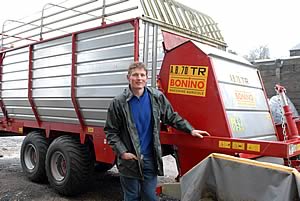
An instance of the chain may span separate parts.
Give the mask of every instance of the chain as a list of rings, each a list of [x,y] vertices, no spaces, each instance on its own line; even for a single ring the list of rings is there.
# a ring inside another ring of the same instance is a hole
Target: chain
[[[281,101],[280,96],[278,91],[276,89],[278,100],[280,111],[281,119],[281,123],[282,131],[284,139],[284,141],[285,143],[287,139],[286,128],[285,119],[284,117],[283,108],[281,104]]]
[[[282,108],[280,96],[278,90],[276,90],[277,94],[278,101],[280,109],[281,121],[282,133],[284,138],[284,142],[286,142],[288,138],[287,139],[286,127],[284,115],[283,110],[283,106]],[[291,167],[291,162],[290,158],[287,158],[288,166],[289,167]]]

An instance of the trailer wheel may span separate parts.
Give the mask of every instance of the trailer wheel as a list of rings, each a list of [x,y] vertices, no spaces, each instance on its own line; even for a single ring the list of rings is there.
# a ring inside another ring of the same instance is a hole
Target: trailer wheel
[[[46,155],[49,144],[46,138],[42,133],[37,131],[33,131],[28,134],[23,141],[21,148],[20,158],[23,171],[30,180],[36,182],[43,182],[47,181],[46,173],[45,168],[45,163]]]
[[[49,147],[46,158],[46,171],[49,183],[58,193],[65,195],[75,195],[83,191],[86,183],[88,182],[92,169],[94,162],[92,159],[91,154],[87,145],[81,144],[79,140],[74,138],[70,136],[61,136],[54,140]]]

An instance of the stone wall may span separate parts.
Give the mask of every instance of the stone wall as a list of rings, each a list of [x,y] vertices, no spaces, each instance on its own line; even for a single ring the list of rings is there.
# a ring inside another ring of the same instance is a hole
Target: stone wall
[[[257,61],[254,63],[260,71],[261,75],[266,91],[268,98],[273,97],[271,96],[276,95],[276,91],[274,90],[275,84],[279,84],[285,87],[287,91],[287,95],[291,100],[295,106],[299,113],[300,110],[300,57],[291,57],[287,59],[281,59],[265,61]]]
[[[290,50],[290,56],[300,56],[300,50]]]

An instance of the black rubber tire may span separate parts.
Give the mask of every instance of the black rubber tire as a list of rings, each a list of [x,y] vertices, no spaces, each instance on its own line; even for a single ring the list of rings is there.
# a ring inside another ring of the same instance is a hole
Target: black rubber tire
[[[91,174],[93,170],[94,159],[92,159],[92,155],[87,145],[81,144],[79,140],[71,136],[60,136],[53,141],[49,147],[47,152],[46,159],[46,171],[49,183],[58,193],[63,195],[70,196],[78,194],[85,190],[86,185],[89,180]]]
[[[45,167],[45,162],[47,150],[49,146],[48,140],[46,138],[43,133],[42,133],[38,131],[32,131],[27,135],[23,141],[21,148],[20,156],[21,164],[23,171],[26,175],[29,180],[36,182],[46,182],[47,180],[46,172]]]

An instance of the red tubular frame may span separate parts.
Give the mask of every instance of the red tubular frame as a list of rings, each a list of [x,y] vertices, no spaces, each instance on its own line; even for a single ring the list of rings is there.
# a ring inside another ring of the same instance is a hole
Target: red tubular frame
[[[286,117],[286,122],[288,129],[289,132],[287,133],[288,139],[300,138],[299,137],[299,132],[297,128],[296,124],[293,118],[292,112],[288,104],[283,100],[287,98],[286,97],[285,93],[286,89],[282,86],[277,84],[276,87],[275,87],[279,94],[282,98],[283,105],[282,105],[284,113],[285,119]]]
[[[72,34],[72,56],[71,73],[71,97],[73,105],[74,108],[78,119],[82,130],[83,131],[85,127],[83,119],[81,114],[79,108],[76,98],[76,76],[75,78],[76,72],[76,63],[77,59],[76,54],[77,47],[76,40],[76,34]]]
[[[3,66],[3,61],[5,57],[5,53],[0,53],[0,83],[2,83],[2,76],[3,68],[2,64]],[[3,115],[5,119],[6,122],[8,119],[7,113],[3,102],[2,98],[0,98],[0,105]],[[0,87],[0,91],[2,94],[2,84]]]
[[[259,71],[257,69],[257,72],[261,85],[262,86],[264,95],[266,102],[268,102],[268,98],[266,97],[268,97],[266,93],[266,91],[261,75]],[[281,137],[277,129],[276,128],[275,122],[274,121],[272,117],[271,119],[272,123],[274,128],[275,128],[275,132],[276,136],[279,141],[281,140]],[[269,112],[270,111],[271,111],[270,105],[268,104],[267,104]]]
[[[182,146],[188,146],[186,147],[202,150],[207,150],[212,152],[234,154],[232,155],[239,153],[252,154],[256,155],[286,158],[289,158],[300,154],[300,141],[294,140],[286,142],[278,141],[264,141],[250,140],[231,138],[221,137],[207,136],[203,138],[199,138],[199,139],[187,134],[178,134],[165,132],[161,132],[161,140],[162,144],[170,144]],[[297,147],[294,153],[289,153],[289,146],[294,145]],[[249,149],[248,145],[255,145],[260,148],[254,151]],[[228,146],[223,146],[219,143],[226,142]],[[235,146],[235,144],[242,145],[244,146]]]
[[[139,18],[135,19],[133,23],[134,29],[134,61],[138,61],[139,59],[139,19],[137,19]]]
[[[29,60],[28,77],[28,99],[30,104],[35,117],[37,123],[39,128],[41,125],[41,121],[35,105],[32,95],[32,86],[33,78],[32,74],[33,64],[33,45],[30,45],[29,48]]]
[[[295,122],[293,118],[293,114],[289,106],[287,105],[288,106],[283,106],[284,114],[285,118],[286,116],[287,125],[289,132],[287,134],[289,139],[298,138],[299,138],[299,133]]]
[[[0,83],[2,83],[2,68],[4,67],[2,67],[4,56],[5,58],[5,53],[0,53]],[[3,114],[5,117],[5,112],[6,114],[2,98],[0,100],[0,106]],[[2,93],[2,84],[0,89],[1,95]]]

